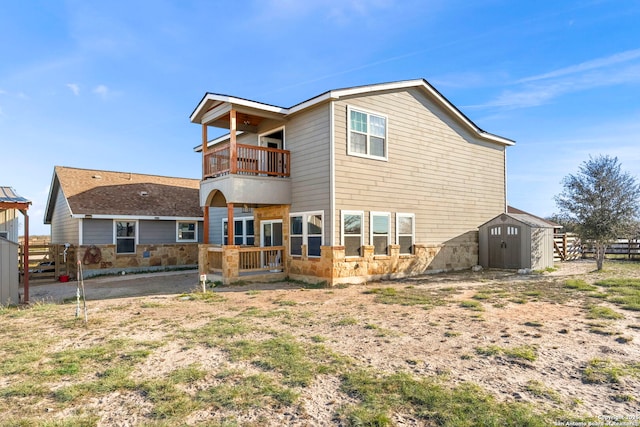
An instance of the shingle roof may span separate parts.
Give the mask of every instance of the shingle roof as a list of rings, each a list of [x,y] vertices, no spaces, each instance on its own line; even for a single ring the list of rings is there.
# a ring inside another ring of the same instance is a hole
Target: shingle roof
[[[31,203],[30,201],[23,197],[17,194],[13,188],[6,186],[0,186],[0,202],[9,203]]]
[[[203,217],[203,211],[199,204],[199,180],[122,172],[83,169],[60,166],[54,168],[54,178],[50,195],[50,208],[55,202],[54,186],[58,184],[67,201],[73,215],[109,215],[179,217]]]

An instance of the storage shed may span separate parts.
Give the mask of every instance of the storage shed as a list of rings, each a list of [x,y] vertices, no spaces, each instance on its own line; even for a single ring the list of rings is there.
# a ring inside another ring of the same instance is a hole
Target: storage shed
[[[11,187],[0,186],[0,305],[19,303],[18,238],[18,221],[17,212],[21,212],[24,217],[25,253],[24,265],[28,265],[28,242],[29,236],[28,229],[29,219],[27,211],[31,202],[17,194]],[[29,278],[27,267],[24,274],[24,302],[28,302]]]
[[[19,303],[19,283],[18,260],[18,244],[0,236],[0,306],[5,306]]]
[[[554,266],[554,230],[552,224],[537,217],[526,213],[515,214],[511,213],[503,213],[479,227],[479,264],[485,268],[522,269],[542,270]]]

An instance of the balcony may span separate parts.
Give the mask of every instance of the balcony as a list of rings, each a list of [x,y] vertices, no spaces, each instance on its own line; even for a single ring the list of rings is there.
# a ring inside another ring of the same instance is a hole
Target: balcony
[[[203,180],[214,178],[230,174],[273,177],[289,177],[290,173],[290,153],[288,150],[240,144],[236,145],[236,153],[231,153],[229,142],[216,145],[204,153],[203,174]]]

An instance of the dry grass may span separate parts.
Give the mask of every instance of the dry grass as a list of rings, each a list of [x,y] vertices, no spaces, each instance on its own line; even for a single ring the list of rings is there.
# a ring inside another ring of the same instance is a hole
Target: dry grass
[[[76,318],[73,304],[36,304],[28,308],[0,307],[0,426],[191,425],[225,426],[240,425],[516,425],[535,426],[567,421],[586,422],[606,413],[634,414],[636,390],[640,387],[640,317],[633,303],[640,273],[640,265],[633,263],[607,263],[605,272],[586,270],[568,273],[569,266],[525,277],[505,272],[454,273],[337,289],[302,289],[286,284],[272,291],[230,287],[219,293],[125,298],[89,302],[88,325]]]

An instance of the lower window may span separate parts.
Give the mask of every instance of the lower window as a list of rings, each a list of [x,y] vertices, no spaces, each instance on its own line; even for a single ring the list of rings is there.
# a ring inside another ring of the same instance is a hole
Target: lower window
[[[390,213],[382,212],[370,212],[370,239],[371,243],[374,247],[374,255],[388,255],[388,250],[390,234]]]
[[[396,213],[396,229],[397,243],[400,247],[400,254],[412,254],[413,250],[415,231],[415,214],[405,213]]]
[[[254,221],[253,217],[234,218],[234,245],[244,245],[253,246],[255,242],[254,231]],[[228,244],[228,219],[223,219],[223,244]]]
[[[177,224],[177,242],[193,242],[197,241],[197,224],[194,220],[194,222],[189,221],[187,222],[178,221]]]
[[[321,247],[323,243],[323,212],[307,212],[303,213],[298,213],[290,214],[290,255],[302,255],[302,245],[306,245],[307,249],[307,256],[312,257],[319,257],[321,254]]]
[[[136,251],[136,241],[137,221],[116,221],[115,226],[116,254],[134,254]]]
[[[342,244],[345,248],[345,255],[350,257],[361,256],[361,251],[363,235],[362,231],[363,229],[363,211],[342,211],[341,219],[342,239]]]

